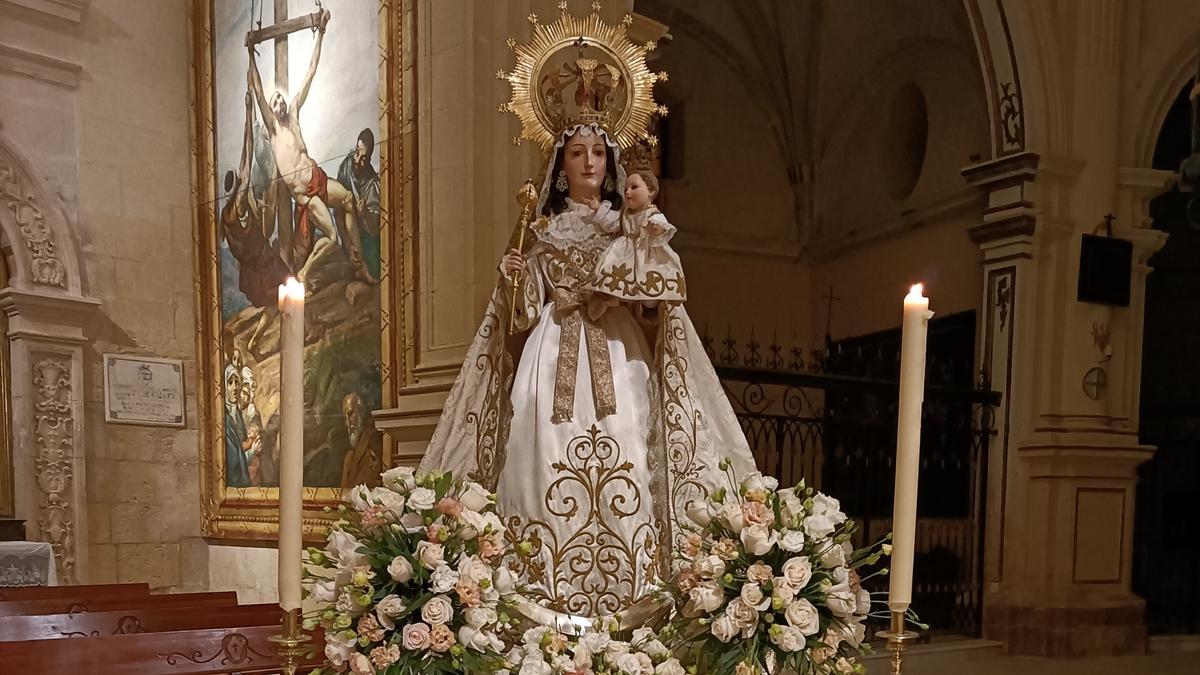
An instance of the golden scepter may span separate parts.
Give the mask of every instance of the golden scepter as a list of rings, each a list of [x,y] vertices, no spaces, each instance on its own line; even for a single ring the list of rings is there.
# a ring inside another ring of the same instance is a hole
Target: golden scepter
[[[532,181],[527,179],[517,193],[516,198],[522,209],[517,225],[518,233],[516,248],[519,254],[523,252],[525,236],[533,208],[537,201],[538,195]],[[508,332],[511,336],[515,331],[515,323],[517,311],[517,297],[521,280],[524,270],[512,276],[510,292],[510,312]]]

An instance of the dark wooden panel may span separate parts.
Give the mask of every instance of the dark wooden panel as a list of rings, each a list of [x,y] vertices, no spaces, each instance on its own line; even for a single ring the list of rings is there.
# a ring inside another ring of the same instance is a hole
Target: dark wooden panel
[[[42,675],[203,675],[222,673],[252,673],[279,672],[279,659],[269,638],[279,633],[277,626],[259,626],[233,630],[223,629],[194,630],[99,637],[91,639],[38,640],[0,643],[0,661],[6,673],[36,673]],[[306,673],[323,661],[323,636],[318,632],[312,643],[313,656],[299,672]]]
[[[127,584],[117,584],[61,586],[10,587],[0,588],[0,601],[20,601],[67,598],[128,597],[142,597],[149,596],[150,592],[148,584],[144,583],[131,583]]]
[[[143,597],[92,597],[23,601],[13,601],[0,603],[0,617],[29,615],[68,614],[83,612],[147,608],[157,607],[161,608],[197,606],[233,606],[237,604],[236,591],[222,592],[151,595]]]
[[[100,637],[113,635],[252,626],[275,626],[281,623],[281,612],[277,603],[226,607],[185,607],[126,609],[85,613],[0,617],[0,642],[53,639],[71,637]]]

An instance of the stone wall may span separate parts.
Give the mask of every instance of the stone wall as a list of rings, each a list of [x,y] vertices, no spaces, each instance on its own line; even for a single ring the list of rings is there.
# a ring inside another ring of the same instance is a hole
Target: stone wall
[[[195,370],[196,345],[192,285],[192,227],[190,210],[187,53],[185,4],[99,1],[91,3],[82,24],[84,74],[76,103],[79,134],[79,191],[77,232],[91,294],[103,303],[85,352],[88,467],[87,480],[91,583],[146,581],[154,588],[204,587],[206,579],[184,579],[181,542],[199,535]],[[112,352],[183,359],[188,412],[187,429],[179,430],[105,424],[103,414],[102,354]]]

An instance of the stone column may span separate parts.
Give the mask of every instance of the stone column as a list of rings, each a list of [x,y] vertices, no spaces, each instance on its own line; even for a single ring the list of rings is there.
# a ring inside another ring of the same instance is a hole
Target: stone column
[[[53,544],[59,584],[85,583],[87,566],[86,480],[83,397],[84,393],[83,346],[87,341],[83,329],[100,303],[92,299],[38,290],[22,290],[12,287],[0,290],[0,307],[8,316],[11,360],[15,500],[17,517],[25,520],[29,538]]]
[[[1130,591],[1135,468],[1154,451],[1138,443],[1137,428],[1144,291],[1149,257],[1165,243],[1165,234],[1148,229],[1148,202],[1171,176],[1164,172],[1112,168],[1108,178],[1086,180],[1085,162],[1021,153],[967,168],[963,176],[989,194],[983,222],[972,227],[971,236],[981,249],[985,292],[980,335],[981,366],[1005,398],[997,413],[997,436],[990,447],[985,552],[984,636],[1003,642],[1010,653],[1056,656],[1084,656],[1141,652],[1145,649],[1144,603]],[[1115,236],[1134,241],[1131,305],[1122,308],[1080,303],[1076,298],[1081,234],[1091,230],[1092,221],[1071,218],[1092,193],[1100,204],[1111,206],[1116,217]]]

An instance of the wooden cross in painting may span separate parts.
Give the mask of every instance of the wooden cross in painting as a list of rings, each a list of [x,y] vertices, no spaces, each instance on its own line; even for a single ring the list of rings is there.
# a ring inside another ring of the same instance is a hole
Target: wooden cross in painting
[[[322,11],[318,1],[316,12],[294,18],[288,18],[288,0],[274,0],[273,12],[274,24],[263,28],[260,21],[257,29],[248,32],[246,38],[246,46],[251,47],[269,40],[274,40],[274,74],[275,90],[283,92],[288,91],[288,35],[307,29],[312,30],[318,27]],[[281,181],[277,167],[273,188],[275,193],[276,219],[279,247],[289,265],[294,271],[298,268],[291,255],[292,249],[292,226],[293,218],[291,196],[286,183]]]

